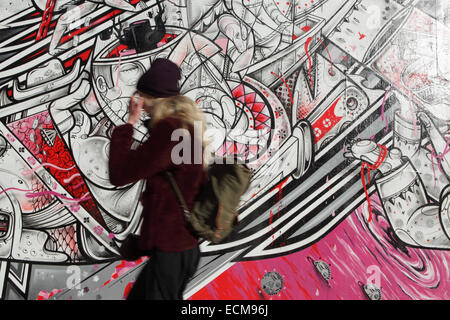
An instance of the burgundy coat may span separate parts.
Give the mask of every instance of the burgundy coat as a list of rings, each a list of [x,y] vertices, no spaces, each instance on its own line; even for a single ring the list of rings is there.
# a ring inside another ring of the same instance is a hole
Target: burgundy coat
[[[172,162],[171,157],[172,148],[181,141],[171,141],[171,136],[174,129],[181,128],[181,119],[169,117],[158,121],[150,133],[150,138],[135,150],[131,150],[133,129],[133,125],[127,124],[116,127],[112,133],[109,164],[110,181],[113,185],[121,186],[136,182],[141,179],[146,179],[146,189],[142,196],[143,210],[143,221],[140,242],[141,249],[146,250],[156,249],[167,252],[176,252],[190,249],[198,245],[198,239],[187,230],[182,209],[172,189],[163,172],[168,169],[172,171],[189,209],[193,207],[195,197],[201,186],[207,182],[207,175],[202,164],[194,164],[194,141],[193,127],[189,126],[191,137],[191,164],[184,163],[177,165]]]

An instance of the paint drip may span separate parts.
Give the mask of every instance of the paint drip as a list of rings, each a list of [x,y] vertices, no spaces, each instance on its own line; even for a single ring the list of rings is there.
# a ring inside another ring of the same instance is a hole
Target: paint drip
[[[369,211],[369,215],[368,222],[371,222],[372,218],[372,211],[371,207],[370,198],[368,194],[367,188],[364,175],[364,170],[367,165],[368,171],[368,182],[370,185],[370,171],[378,169],[384,161],[386,157],[387,153],[387,149],[386,146],[381,145],[377,145],[380,147],[380,153],[378,158],[375,164],[371,165],[365,162],[362,163],[361,168],[361,178],[368,205]]]

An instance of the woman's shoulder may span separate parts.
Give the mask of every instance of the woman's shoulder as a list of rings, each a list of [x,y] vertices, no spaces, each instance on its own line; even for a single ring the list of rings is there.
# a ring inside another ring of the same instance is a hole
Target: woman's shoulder
[[[178,117],[170,116],[169,116],[159,120],[156,124],[164,127],[170,127],[175,129],[178,128],[185,128],[187,124],[188,127],[192,127],[192,125],[188,122]]]
[[[170,117],[165,117],[161,119],[159,119],[155,124],[154,122],[153,127],[154,129],[159,128],[168,128],[166,127],[172,128],[176,128],[181,127],[182,122],[181,119],[169,116]]]
[[[172,124],[180,124],[182,123],[182,119],[179,118],[174,116],[168,116],[164,118],[159,121],[165,121]]]

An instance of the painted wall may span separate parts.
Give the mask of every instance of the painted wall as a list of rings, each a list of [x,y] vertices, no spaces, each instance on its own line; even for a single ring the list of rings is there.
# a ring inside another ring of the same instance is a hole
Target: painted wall
[[[125,122],[128,103],[139,77],[157,57],[168,57],[182,68],[181,92],[196,101],[205,114],[217,156],[235,154],[253,169],[252,185],[239,204],[239,227],[222,244],[201,243],[202,257],[198,271],[187,287],[186,299],[448,299],[450,248],[449,188],[450,166],[448,133],[450,94],[450,44],[448,37],[450,4],[443,0],[304,0],[288,1],[258,0],[113,0],[11,0],[0,3],[0,292],[3,299],[124,299],[148,257],[132,262],[121,261],[116,252],[128,234],[139,232],[141,208],[138,197],[144,186],[142,182],[118,188],[109,183],[107,162],[111,129]],[[148,130],[140,122],[135,128],[136,145],[148,138]]]

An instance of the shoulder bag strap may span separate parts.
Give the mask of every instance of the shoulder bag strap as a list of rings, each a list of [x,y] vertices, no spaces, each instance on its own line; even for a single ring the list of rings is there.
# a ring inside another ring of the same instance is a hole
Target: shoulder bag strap
[[[184,214],[186,217],[190,215],[190,212],[186,204],[183,196],[174,178],[172,173],[168,171],[165,171],[166,177],[167,177],[172,188],[178,200],[178,201],[183,209]]]

